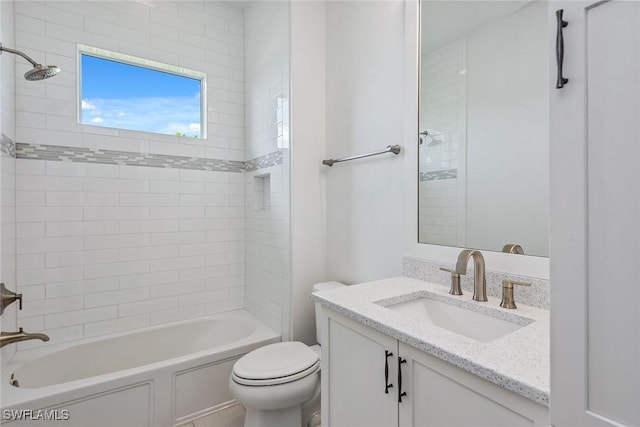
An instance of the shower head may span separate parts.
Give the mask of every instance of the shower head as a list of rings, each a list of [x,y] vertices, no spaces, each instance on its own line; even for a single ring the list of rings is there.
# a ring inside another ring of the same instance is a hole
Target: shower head
[[[29,81],[34,81],[46,79],[50,77],[54,76],[60,72],[60,68],[54,65],[44,66],[37,63],[27,55],[20,51],[3,47],[0,42],[0,55],[4,51],[18,55],[25,59],[33,65],[33,69],[28,71],[24,75],[25,79]]]
[[[428,130],[424,130],[419,132],[419,145],[423,145],[425,142],[425,138],[429,138],[431,141],[425,145],[427,146],[431,146],[440,145],[443,141],[440,139],[435,138]]]
[[[61,71],[59,67],[53,65],[45,66],[40,64],[36,64],[33,69],[27,71],[24,75],[25,79],[29,81],[34,81],[46,79],[56,75]]]

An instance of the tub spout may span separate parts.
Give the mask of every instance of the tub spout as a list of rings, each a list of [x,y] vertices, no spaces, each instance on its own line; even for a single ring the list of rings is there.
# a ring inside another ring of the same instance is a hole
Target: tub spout
[[[6,345],[22,341],[30,340],[35,339],[39,339],[43,341],[49,341],[49,337],[45,334],[39,333],[27,333],[23,331],[23,328],[19,328],[19,331],[15,332],[0,332],[0,347],[4,347]]]

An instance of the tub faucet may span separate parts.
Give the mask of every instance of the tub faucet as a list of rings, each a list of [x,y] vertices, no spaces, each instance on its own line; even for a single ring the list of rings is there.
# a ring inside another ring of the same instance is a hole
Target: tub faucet
[[[0,332],[0,347],[4,347],[6,345],[22,341],[30,340],[35,339],[39,339],[43,341],[49,341],[49,337],[47,335],[40,333],[27,333],[23,331],[23,328],[19,328],[19,331],[15,332]]]
[[[487,301],[486,288],[485,263],[482,254],[477,250],[464,250],[459,253],[455,269],[458,274],[466,275],[468,262],[469,258],[473,258],[474,262],[474,291],[473,300],[483,302]]]

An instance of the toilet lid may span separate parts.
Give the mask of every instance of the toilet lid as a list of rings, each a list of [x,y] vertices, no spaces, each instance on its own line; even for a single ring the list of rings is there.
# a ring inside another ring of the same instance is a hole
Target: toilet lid
[[[241,384],[250,385],[274,385],[294,381],[315,372],[319,369],[319,355],[301,342],[283,342],[268,345],[255,350],[242,357],[233,366],[233,380]]]

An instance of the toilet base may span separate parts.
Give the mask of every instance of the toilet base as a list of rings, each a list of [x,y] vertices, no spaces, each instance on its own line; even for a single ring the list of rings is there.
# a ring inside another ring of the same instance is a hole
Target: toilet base
[[[320,382],[318,382],[316,389],[312,398],[308,401],[303,404],[301,408],[302,418],[302,427],[310,427],[319,426],[319,414],[321,406]]]
[[[300,404],[294,407],[274,410],[255,410],[248,408],[246,408],[244,427],[300,427],[302,422],[302,417]]]

